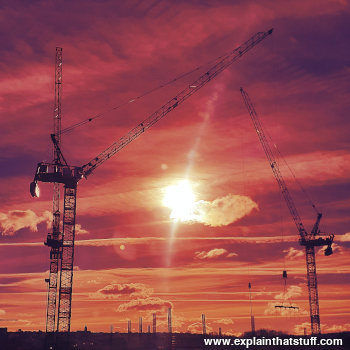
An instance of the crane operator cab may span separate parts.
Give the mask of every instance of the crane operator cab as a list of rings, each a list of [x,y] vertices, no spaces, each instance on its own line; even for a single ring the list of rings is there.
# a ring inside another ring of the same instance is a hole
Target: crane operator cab
[[[300,244],[306,246],[327,246],[327,247],[324,251],[324,255],[327,256],[332,255],[333,253],[332,245],[334,238],[334,233],[326,238],[320,237],[307,240],[300,240]]]
[[[320,237],[315,239],[314,238],[313,245],[316,246],[327,246],[327,247],[324,251],[324,255],[327,256],[331,255],[333,253],[332,246],[334,235],[330,235],[329,237],[325,238]]]
[[[38,163],[36,171],[33,182],[30,185],[30,193],[32,197],[39,197],[40,193],[39,189],[38,182],[61,183],[68,187],[76,187],[77,183],[83,176],[83,171],[81,167],[71,166],[58,164],[53,164],[42,162]]]
[[[324,255],[326,256],[330,256],[329,255],[333,254],[332,245],[334,237],[334,234],[331,235],[325,240],[328,246],[327,247],[324,251]]]

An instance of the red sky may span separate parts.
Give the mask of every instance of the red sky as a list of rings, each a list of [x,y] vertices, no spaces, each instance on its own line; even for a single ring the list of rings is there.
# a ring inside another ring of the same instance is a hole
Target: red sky
[[[252,283],[253,309],[257,327],[299,333],[309,326],[305,257],[298,243],[298,234],[280,194],[239,92],[241,85],[248,92],[264,125],[301,182],[324,215],[320,230],[336,235],[333,256],[316,253],[322,332],[350,330],[349,267],[349,173],[350,169],[349,118],[349,5],[347,1],[294,1],[292,5],[282,1],[98,1],[79,1],[12,1],[0,7],[1,46],[0,93],[1,130],[0,245],[0,327],[29,330],[44,329],[49,250],[43,245],[50,220],[52,185],[41,184],[42,198],[32,200],[28,190],[38,161],[51,160],[52,147],[49,137],[52,127],[54,92],[54,58],[56,45],[63,48],[63,76],[62,125],[66,127],[112,108],[199,66],[203,68],[165,88],[62,136],[62,150],[70,164],[83,165],[126,133],[204,72],[208,62],[238,46],[257,32],[274,28],[274,33],[148,131],[79,183],[77,209],[77,234],[72,311],[72,330],[83,329],[85,323],[92,331],[108,331],[112,323],[116,331],[125,331],[128,318],[136,331],[138,316],[144,316],[146,326],[153,311],[158,313],[160,331],[165,331],[166,309],[172,305],[175,331],[200,331],[201,314],[206,313],[208,330],[239,334],[250,328],[248,282]],[[165,188],[187,178],[193,186],[197,200],[207,201],[212,209],[212,220],[204,223],[174,223],[169,217],[171,211],[162,204]],[[307,230],[312,227],[316,215],[283,165],[282,170]],[[300,306],[299,313],[284,315],[273,313],[275,304],[281,302],[283,287],[282,270],[288,270],[286,303]]]

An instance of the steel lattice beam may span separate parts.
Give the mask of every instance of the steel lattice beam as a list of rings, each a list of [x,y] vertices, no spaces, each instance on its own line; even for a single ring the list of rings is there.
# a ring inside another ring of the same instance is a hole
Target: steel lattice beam
[[[61,263],[59,297],[57,332],[70,332],[71,310],[72,293],[73,273],[74,250],[75,230],[76,204],[77,183],[75,186],[71,186],[65,185],[64,190],[64,203],[63,226],[63,241]]]
[[[60,254],[60,250],[59,245],[52,245],[50,252],[50,272],[48,282],[48,297],[47,304],[46,327],[46,332],[49,333],[54,332],[55,328],[56,312],[57,287],[58,283],[58,273]],[[61,122],[61,107],[62,85],[62,48],[56,46],[55,75],[55,96],[53,122],[53,132],[59,145],[60,144]],[[53,183],[53,210],[52,235],[48,233],[48,240],[60,241],[60,183]],[[54,164],[59,164],[59,155],[55,146],[53,152]]]
[[[320,334],[321,332],[320,324],[319,307],[318,295],[317,278],[316,268],[315,251],[314,246],[306,246],[305,249],[306,254],[307,276],[308,283],[309,301],[310,312],[311,324],[311,330],[312,334]]]

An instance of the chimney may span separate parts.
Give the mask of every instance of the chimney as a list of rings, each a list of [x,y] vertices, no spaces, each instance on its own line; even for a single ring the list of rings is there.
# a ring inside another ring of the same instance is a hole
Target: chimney
[[[128,328],[128,333],[131,333],[131,320],[128,320],[128,327],[127,330]]]
[[[168,311],[168,333],[172,333],[172,320],[171,309],[169,306]]]
[[[139,317],[139,333],[142,333],[142,317]]]
[[[206,325],[205,318],[205,314],[202,314],[202,329],[203,335],[206,335]]]
[[[153,313],[153,333],[156,333],[156,313]]]

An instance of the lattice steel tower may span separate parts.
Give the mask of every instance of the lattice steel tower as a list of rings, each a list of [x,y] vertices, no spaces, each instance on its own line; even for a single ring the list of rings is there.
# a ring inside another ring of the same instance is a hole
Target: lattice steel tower
[[[50,333],[55,331],[56,310],[56,302],[58,279],[59,262],[61,255],[61,251],[60,242],[62,238],[60,231],[60,184],[54,181],[53,186],[53,210],[52,233],[48,233],[45,245],[50,246],[50,270],[49,279],[46,279],[48,286],[47,314],[46,321],[46,332]],[[55,73],[55,95],[53,121],[53,134],[59,147],[60,147],[61,135],[61,108],[62,86],[62,48],[56,46]],[[60,160],[59,152],[57,147],[53,146],[53,164],[57,167],[59,166]]]

